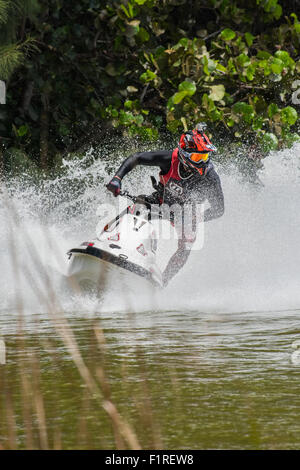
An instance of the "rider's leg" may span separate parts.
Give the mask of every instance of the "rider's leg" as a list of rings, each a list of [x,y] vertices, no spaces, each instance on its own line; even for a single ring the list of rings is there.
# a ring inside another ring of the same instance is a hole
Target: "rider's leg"
[[[186,221],[184,225],[184,218],[182,214],[182,224],[175,224],[175,228],[177,232],[178,238],[178,246],[176,251],[171,258],[168,263],[163,273],[163,282],[165,286],[169,283],[172,278],[180,271],[187,261],[196,238],[195,224],[193,219]]]
[[[163,273],[163,283],[165,287],[170,281],[179,271],[185,264],[190,254],[191,249],[186,249],[185,244],[181,242],[183,241],[179,239],[178,244],[178,248],[169,261]]]

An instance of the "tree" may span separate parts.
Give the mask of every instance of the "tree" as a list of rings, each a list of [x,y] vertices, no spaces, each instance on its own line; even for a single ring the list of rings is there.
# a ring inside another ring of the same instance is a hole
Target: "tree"
[[[26,55],[34,45],[32,39],[28,38],[24,40],[25,25],[27,18],[33,18],[38,10],[38,6],[36,0],[0,0],[0,23],[1,27],[0,34],[0,78],[3,80],[8,80],[14,71],[24,63]]]

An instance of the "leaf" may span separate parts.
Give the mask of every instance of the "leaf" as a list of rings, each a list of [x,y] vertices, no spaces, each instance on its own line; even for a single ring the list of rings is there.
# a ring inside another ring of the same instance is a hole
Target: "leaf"
[[[290,56],[288,52],[281,50],[279,50],[275,52],[274,56],[282,61],[285,65],[289,66],[294,64],[294,61]]]
[[[211,90],[210,95],[209,93],[209,98],[213,100],[214,101],[218,101],[222,100],[225,94],[225,89],[224,85],[220,84],[222,85],[215,85],[210,88]]]
[[[231,57],[228,61],[227,66],[229,73],[232,75],[236,74],[236,69],[232,58]]]
[[[139,25],[137,25],[141,22],[131,21],[127,26],[125,32],[126,37],[129,39],[134,37],[139,31]]]
[[[149,82],[156,79],[157,77],[157,75],[153,72],[151,70],[147,70],[145,73],[141,74],[140,79],[141,80],[145,82]]]
[[[272,71],[270,66],[268,65],[267,61],[261,61],[264,62],[264,66],[262,63],[259,63],[259,66],[263,68],[264,74],[265,76],[269,76],[270,75]]]
[[[297,111],[292,107],[290,106],[283,108],[280,113],[280,116],[283,123],[286,124],[293,125],[297,121],[298,117]]]
[[[259,0],[259,3],[262,3],[262,7],[264,8],[265,12],[271,12],[275,7],[277,3],[277,0],[263,0],[265,1]]]
[[[105,68],[105,72],[109,75],[113,77],[118,75],[118,73],[115,68],[113,64],[114,63],[110,63],[108,64],[107,64]]]
[[[251,64],[247,69],[246,76],[249,81],[252,81],[254,78],[256,70],[256,64]]]
[[[145,42],[149,41],[150,37],[149,33],[142,27],[141,27],[138,32],[137,37],[141,42]]]
[[[70,132],[69,129],[66,124],[62,123],[59,126],[59,131],[60,135],[65,136],[67,136],[69,133]]]
[[[271,103],[268,107],[268,114],[269,118],[272,118],[278,111],[278,107],[275,103]]]
[[[261,141],[263,151],[267,152],[273,150],[277,149],[278,145],[278,140],[274,133],[264,133],[260,139],[260,143]]]
[[[23,125],[19,127],[17,131],[18,136],[21,137],[25,136],[28,132],[28,127],[27,125]]]
[[[252,114],[254,110],[253,111],[253,106],[248,104],[244,102],[238,102],[234,104],[232,108],[234,112],[239,114],[243,114],[247,115],[248,114]]]
[[[204,56],[201,60],[201,61],[203,64],[203,70],[206,75],[210,75],[216,68],[217,67],[217,63],[213,60],[209,58],[206,56]],[[220,65],[219,63],[218,65]],[[220,67],[222,67],[221,65]]]
[[[127,111],[126,112],[122,110],[120,111],[119,120],[120,124],[125,125],[125,126],[130,124],[134,121],[134,117],[132,113]]]
[[[300,143],[300,136],[296,133],[287,133],[284,138],[285,144],[290,148],[292,147],[294,143]]]
[[[244,102],[238,102],[234,104],[232,108],[233,112],[237,114],[241,114],[244,121],[249,124],[251,123],[255,115],[253,106],[248,104]]]
[[[120,7],[122,9],[127,17],[130,18],[130,14],[126,8],[122,3]]]
[[[167,126],[168,130],[170,130],[172,132],[177,132],[179,126],[183,125],[182,124],[180,120],[173,120],[169,122],[168,122]]]
[[[178,43],[178,45],[179,45],[185,48],[186,49],[188,47],[189,43],[189,39],[185,37],[183,38],[181,38]]]
[[[172,66],[174,67],[178,67],[182,65],[182,63],[181,59],[179,59],[173,63]]]
[[[184,92],[190,96],[192,96],[196,91],[196,85],[192,82],[186,81],[184,81],[180,83],[178,88],[179,90],[179,92]]]
[[[282,11],[283,12],[281,5],[277,4],[274,13],[273,11],[273,15],[277,21],[282,15]]]
[[[228,41],[232,40],[236,37],[236,33],[232,30],[229,28],[227,28],[223,30],[220,35],[221,39],[225,40],[223,41]]]
[[[139,126],[141,126],[144,121],[144,118],[141,114],[134,117],[136,118],[134,119],[136,124]]]
[[[208,63],[207,66],[208,70],[210,73],[214,71],[216,68],[216,64],[214,60],[210,59],[208,59]]]
[[[245,39],[248,46],[249,47],[251,47],[253,43],[255,37],[251,34],[252,33],[247,32],[245,34]]]
[[[202,105],[204,109],[205,109],[207,113],[210,113],[216,108],[214,103],[213,100],[210,99],[206,93],[204,93],[202,97]]]
[[[139,27],[140,23],[140,20],[133,20],[128,23],[128,24],[133,27]]]
[[[188,94],[188,92],[186,91],[180,91],[176,93],[175,93],[172,98],[173,99],[173,103],[175,104],[179,104]]]
[[[266,51],[260,50],[257,54],[256,58],[257,57],[259,59],[270,59],[268,58],[272,56],[271,55],[270,53]]]
[[[247,55],[243,53],[238,56],[236,60],[237,60],[238,64],[242,67],[246,67],[250,65],[251,63],[250,59]]]
[[[282,71],[284,67],[284,64],[281,59],[277,58],[274,58],[271,64],[271,69],[273,73],[277,74],[281,74]]]
[[[172,96],[168,99],[167,103],[167,107],[169,111],[173,111],[175,109],[174,107],[173,96]]]
[[[165,49],[164,52],[170,55],[174,53],[175,51],[175,49]]]
[[[226,123],[228,123],[226,124],[230,127],[233,127],[235,123],[235,121],[233,119],[229,118]]]
[[[155,51],[155,57],[157,58],[163,55],[165,51],[164,47],[162,46],[158,46]]]
[[[273,73],[269,75],[269,80],[273,82],[278,82],[282,80],[282,75],[280,74],[275,74]]]
[[[127,89],[128,93],[134,93],[138,92],[138,89],[136,87],[132,86],[127,86]]]
[[[215,109],[210,113],[210,117],[212,120],[214,122],[222,119],[223,116],[221,111],[216,108],[217,109]]]
[[[264,121],[263,117],[258,117],[260,118],[254,119],[252,126],[253,131],[254,130],[258,130],[262,128]]]
[[[160,24],[160,23],[153,21],[151,23],[152,30],[156,36],[159,36],[165,32],[165,30]]]
[[[222,64],[218,63],[216,67],[216,69],[222,72],[227,73],[227,71],[226,66],[225,68]]]

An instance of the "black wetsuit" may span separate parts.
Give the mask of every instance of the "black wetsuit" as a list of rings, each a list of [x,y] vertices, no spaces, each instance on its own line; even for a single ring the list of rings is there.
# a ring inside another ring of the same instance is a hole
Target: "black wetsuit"
[[[181,203],[192,201],[202,204],[206,199],[211,206],[204,211],[204,221],[208,221],[222,216],[224,212],[224,198],[222,189],[220,179],[211,162],[208,168],[207,174],[204,176],[197,175],[183,182],[187,196]],[[163,150],[157,151],[138,153],[127,158],[123,163],[115,175],[122,179],[129,172],[138,165],[151,166],[156,166],[160,168],[161,175],[166,175],[170,168],[172,157],[172,151]],[[177,198],[170,195],[164,195],[163,186],[160,182],[157,192],[152,194],[151,198],[148,198],[149,202],[156,203],[163,198],[163,202],[169,204],[180,202]],[[181,172],[186,172],[182,165]]]
[[[183,178],[178,182],[182,189],[182,193],[180,197],[175,194],[168,191],[168,185],[163,185],[161,182],[157,185],[155,193],[145,198],[150,204],[165,203],[169,205],[176,203],[182,204],[186,203],[203,203],[208,200],[210,207],[205,210],[203,216],[204,221],[208,221],[222,216],[224,212],[224,197],[219,176],[214,169],[213,164],[209,163],[206,174],[202,176],[197,172],[196,174],[192,173],[179,162],[178,171]],[[167,175],[171,169],[173,152],[165,150],[157,151],[138,153],[127,158],[116,173],[117,177],[122,180],[124,176],[138,165],[151,166],[156,166],[160,168],[160,176]],[[171,258],[164,271],[163,275],[163,279],[165,286],[186,263],[191,250],[191,245],[183,236],[178,239],[178,248]]]

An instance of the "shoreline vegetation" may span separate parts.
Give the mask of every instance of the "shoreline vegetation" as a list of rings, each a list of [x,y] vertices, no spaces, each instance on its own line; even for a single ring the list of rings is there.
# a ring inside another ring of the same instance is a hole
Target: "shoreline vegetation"
[[[300,57],[300,12],[296,1],[284,2],[280,0],[193,0],[127,0],[121,1],[80,0],[72,10],[53,0],[2,0],[0,12],[0,79],[6,82],[6,104],[0,104],[0,154],[4,167],[10,167],[13,173],[18,165],[42,169],[47,172],[59,167],[62,155],[76,155],[89,146],[100,146],[103,141],[110,139],[115,142],[124,137],[156,146],[157,139],[166,134],[171,141],[185,129],[193,126],[200,121],[207,121],[213,140],[233,149],[223,155],[225,159],[238,156],[240,146],[245,147],[246,156],[260,160],[271,150],[290,146],[299,139],[298,132]]]

